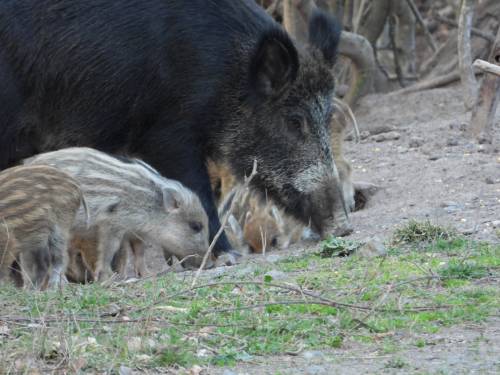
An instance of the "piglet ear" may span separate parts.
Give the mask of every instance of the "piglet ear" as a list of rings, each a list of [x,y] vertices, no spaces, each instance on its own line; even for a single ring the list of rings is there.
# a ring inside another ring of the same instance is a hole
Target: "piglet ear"
[[[285,226],[283,218],[277,207],[273,204],[271,208],[271,212],[273,217],[276,222],[277,225],[280,230],[284,230],[284,226]]]
[[[168,212],[170,212],[179,209],[181,205],[181,202],[178,196],[178,192],[176,190],[169,188],[163,188],[162,191],[162,198],[164,209]]]
[[[274,29],[266,32],[262,37],[254,51],[250,64],[249,75],[249,79],[250,93],[252,97],[260,102],[279,98],[284,94],[296,78],[299,66],[297,50],[289,36],[282,29]]]
[[[252,215],[251,211],[247,211],[245,215],[244,222],[243,221],[243,226],[247,226],[245,225],[251,220],[252,216]]]
[[[228,222],[232,232],[238,240],[240,244],[244,244],[244,235],[241,226],[233,215],[231,214],[228,219]]]
[[[342,30],[341,24],[331,15],[317,8],[312,13],[309,23],[309,43],[321,52],[325,60],[332,67],[336,59],[338,46]]]

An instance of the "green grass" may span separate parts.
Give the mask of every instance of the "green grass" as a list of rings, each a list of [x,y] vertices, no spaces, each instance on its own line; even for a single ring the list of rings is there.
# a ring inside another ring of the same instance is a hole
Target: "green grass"
[[[104,287],[100,285],[71,285],[61,291],[32,292],[6,287],[0,288],[0,368],[22,373],[34,368],[49,372],[58,366],[69,372],[117,372],[121,365],[137,369],[163,369],[179,366],[188,368],[194,365],[228,365],[250,360],[257,355],[271,355],[307,349],[335,349],[343,346],[346,339],[356,340],[365,345],[375,345],[382,353],[396,353],[402,347],[392,333],[410,331],[414,335],[413,347],[424,347],[426,342],[419,334],[438,332],[441,328],[467,322],[481,322],[499,311],[500,293],[497,283],[500,266],[500,245],[473,242],[461,237],[446,235],[440,230],[429,230],[420,234],[421,242],[405,231],[405,247],[393,246],[386,257],[378,259],[365,259],[359,256],[337,257],[338,249],[351,249],[355,244],[347,241],[332,239],[320,245],[317,250],[299,257],[291,256],[276,263],[259,265],[257,272],[247,273],[243,281],[237,274],[249,264],[238,265],[213,278],[205,272],[197,284],[206,286],[191,290],[192,275],[174,274],[135,283]],[[404,368],[407,364],[396,356],[387,363],[386,368]],[[265,273],[274,270],[286,273],[287,279],[274,280]],[[304,292],[296,292],[276,287],[275,284],[294,286]],[[329,305],[324,301],[353,305],[357,308]],[[322,300],[304,294],[322,295]],[[331,254],[325,256],[325,249],[332,249]]]

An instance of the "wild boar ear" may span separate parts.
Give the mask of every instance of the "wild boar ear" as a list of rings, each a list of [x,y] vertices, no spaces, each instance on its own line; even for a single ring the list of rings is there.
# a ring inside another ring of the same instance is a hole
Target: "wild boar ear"
[[[181,202],[178,196],[178,192],[175,190],[171,188],[162,188],[162,200],[164,209],[168,212],[170,212],[179,209],[181,205]]]
[[[328,64],[332,66],[335,62],[342,29],[341,24],[331,15],[317,8],[312,13],[309,23],[309,43],[320,51]]]
[[[258,43],[250,63],[249,78],[250,93],[258,102],[279,98],[289,87],[295,81],[299,66],[298,53],[291,39],[283,30],[278,29],[266,32]]]

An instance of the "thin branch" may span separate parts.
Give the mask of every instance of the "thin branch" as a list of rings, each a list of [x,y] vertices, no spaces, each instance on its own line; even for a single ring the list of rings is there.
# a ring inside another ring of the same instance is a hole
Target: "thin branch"
[[[459,71],[461,76],[461,81],[464,93],[464,104],[467,110],[471,110],[474,106],[476,102],[478,93],[478,86],[472,65],[471,32],[474,14],[474,0],[463,0],[459,18],[458,39],[458,44],[457,48],[458,52]]]
[[[393,58],[395,71],[398,82],[401,87],[405,87],[405,84],[402,70],[401,65],[399,60],[399,56],[398,49],[396,41],[396,33],[397,17],[394,13],[389,16],[389,36],[391,47],[393,54]]]
[[[282,7],[282,0],[275,0],[266,8],[266,12],[271,15],[273,15],[277,10],[281,5]]]
[[[274,287],[299,293],[317,299],[320,304],[325,304],[332,307],[341,308],[345,308],[368,311],[372,310],[372,307],[338,302],[332,300],[311,292],[303,290],[297,287],[272,283],[252,281],[228,281],[226,282],[217,282],[200,285],[178,292],[167,297],[169,300],[176,297],[193,291],[197,289],[206,288],[215,286],[234,285],[254,285]],[[434,306],[428,307],[423,306],[419,307],[415,307],[411,309],[405,310],[405,312],[416,312],[433,310],[437,308],[448,308],[451,306],[442,306],[438,307]],[[402,312],[397,309],[382,309],[376,308],[375,312]],[[255,308],[263,306],[255,306]],[[309,302],[314,303],[314,300]]]
[[[494,43],[495,39],[494,35],[483,31],[477,28],[472,27],[471,30],[471,35],[476,36],[484,39],[490,43]],[[455,20],[440,16],[441,15],[433,15],[434,19],[440,22],[452,27],[457,28],[459,27],[458,23]]]
[[[356,143],[359,143],[360,139],[360,133],[358,123],[354,114],[350,106],[342,100],[336,97],[334,97],[333,101],[335,105],[337,105],[339,109],[343,112],[344,117],[348,118],[351,122],[354,129],[354,137],[356,141]]]
[[[248,178],[246,178],[242,189],[239,190],[233,198],[231,205],[229,209],[226,213],[221,223],[221,225],[218,231],[214,237],[205,255],[199,268],[196,273],[191,285],[191,287],[194,287],[203,269],[206,265],[208,259],[211,255],[216,243],[218,239],[222,234],[230,216],[233,212],[236,204],[240,199],[242,192],[248,188],[250,183],[257,173],[257,162],[258,161],[254,160],[252,172]]]
[[[437,51],[438,48],[434,39],[432,35],[428,29],[423,18],[413,0],[406,0],[407,3],[414,15],[417,21],[420,25],[424,33],[424,36],[434,52]]]
[[[273,306],[304,305],[319,305],[333,307],[338,307],[334,302],[333,306],[331,303],[320,301],[284,301],[280,302],[273,302],[256,304],[252,305],[229,308],[219,309],[204,310],[203,313],[220,313],[231,312],[261,308]],[[373,311],[381,312],[404,313],[415,313],[429,311],[433,311],[443,309],[447,309],[452,308],[457,306],[449,305],[441,305],[437,306],[421,306],[403,310],[397,309],[374,309]],[[366,310],[373,310],[369,306]]]

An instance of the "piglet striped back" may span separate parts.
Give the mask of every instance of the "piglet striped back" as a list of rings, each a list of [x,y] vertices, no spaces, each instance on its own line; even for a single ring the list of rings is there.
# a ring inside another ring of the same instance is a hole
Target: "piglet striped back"
[[[161,190],[167,188],[175,190],[186,205],[191,205],[193,200],[198,198],[193,193],[179,182],[162,177],[154,168],[139,160],[111,156],[105,153],[89,148],[82,148],[74,147],[41,154],[25,160],[24,164],[41,164],[54,167],[67,173],[77,180],[87,200],[91,216],[96,216],[101,208],[111,203],[114,199],[119,198],[131,207],[137,206],[143,208],[148,205],[153,209],[161,209]],[[83,218],[80,212],[78,216],[79,224]]]

